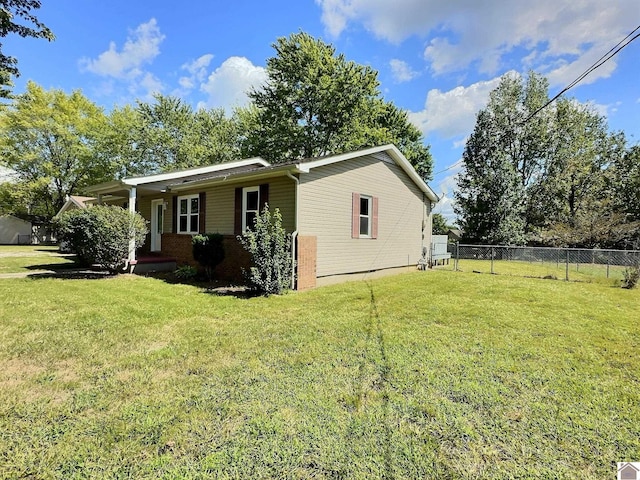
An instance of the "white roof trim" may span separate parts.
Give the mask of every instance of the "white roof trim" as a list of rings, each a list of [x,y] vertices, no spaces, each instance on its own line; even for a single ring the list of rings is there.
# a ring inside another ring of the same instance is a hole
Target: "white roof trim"
[[[263,166],[269,166],[270,164],[262,158],[254,158],[231,162],[217,164],[178,171],[145,176],[125,178],[121,180],[124,185],[135,186],[164,181],[173,180],[195,175],[207,174],[215,172],[257,164]]]
[[[394,144],[384,145],[342,154],[326,157],[311,161],[297,164],[297,169],[303,173],[308,173],[311,169],[355,158],[371,155],[382,152],[387,152],[397,165],[401,167],[427,197],[434,202],[438,202],[439,198],[435,193],[424,181],[409,162]]]

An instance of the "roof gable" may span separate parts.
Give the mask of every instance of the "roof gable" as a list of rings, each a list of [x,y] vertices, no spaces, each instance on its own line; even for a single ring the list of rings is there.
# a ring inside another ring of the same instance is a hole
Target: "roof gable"
[[[439,199],[433,190],[428,186],[401,152],[393,144],[389,144],[346,153],[307,160],[297,164],[298,170],[303,173],[308,173],[311,169],[365,156],[372,156],[382,161],[388,161],[386,156],[380,155],[386,153],[391,160],[403,169],[410,178],[431,201],[437,202]]]

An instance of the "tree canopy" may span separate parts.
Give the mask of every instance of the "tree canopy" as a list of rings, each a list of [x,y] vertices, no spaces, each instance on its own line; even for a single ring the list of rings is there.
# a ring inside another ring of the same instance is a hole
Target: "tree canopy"
[[[0,0],[0,38],[3,38],[10,34],[16,34],[22,37],[44,38],[50,41],[54,39],[53,33],[33,14],[33,10],[38,10],[41,6],[40,0]],[[18,60],[15,57],[5,54],[2,49],[2,43],[0,43],[0,98],[7,98],[10,94],[11,76],[19,76],[19,71],[17,67]],[[26,23],[22,22],[18,23],[18,18]]]
[[[278,39],[273,46],[276,52],[275,56],[267,60],[267,83],[249,93],[255,107],[255,119],[251,124],[243,143],[244,156],[259,155],[271,162],[280,162],[293,159],[310,158],[386,143],[395,143],[416,167],[424,178],[431,178],[432,162],[428,147],[423,144],[421,132],[408,121],[407,113],[382,99],[376,70],[346,59],[343,54],[337,54],[334,47],[303,32]]]
[[[633,220],[630,212],[638,202],[631,193],[633,181],[621,171],[633,171],[633,148],[626,153],[625,136],[620,132],[610,133],[605,119],[589,106],[565,97],[532,117],[532,113],[548,101],[547,80],[531,72],[525,80],[521,76],[506,75],[490,96],[487,106],[478,113],[474,130],[466,144],[463,156],[464,169],[459,178],[455,208],[467,241],[495,244],[520,244],[531,241],[554,245],[590,247],[603,246],[617,246],[627,243],[634,234],[629,220]]]
[[[62,91],[54,89],[46,91],[34,83],[29,81],[26,93],[17,96],[12,105],[3,110],[0,115],[0,162],[15,171],[19,182],[15,190],[23,195],[24,207],[31,205],[31,212],[52,216],[61,208],[67,195],[76,193],[89,184],[111,179],[114,172],[113,166],[104,162],[105,158],[98,155],[95,151],[106,125],[106,117],[101,109],[82,95],[81,91],[75,91],[68,95]]]

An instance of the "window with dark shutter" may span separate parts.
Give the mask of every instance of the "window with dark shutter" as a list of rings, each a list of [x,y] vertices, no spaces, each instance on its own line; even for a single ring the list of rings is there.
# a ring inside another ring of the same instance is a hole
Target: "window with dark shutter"
[[[375,239],[378,235],[378,214],[379,202],[377,197],[355,193],[352,193],[352,238],[370,238]]]
[[[198,194],[177,197],[177,233],[190,234],[194,234],[199,233],[200,214],[200,195]]]

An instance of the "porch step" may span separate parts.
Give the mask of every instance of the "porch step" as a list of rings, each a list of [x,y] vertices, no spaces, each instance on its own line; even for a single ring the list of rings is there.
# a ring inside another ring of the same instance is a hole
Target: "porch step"
[[[130,262],[130,273],[139,274],[166,271],[174,271],[177,267],[177,263],[175,258],[156,255],[145,255],[147,256],[142,256]]]

